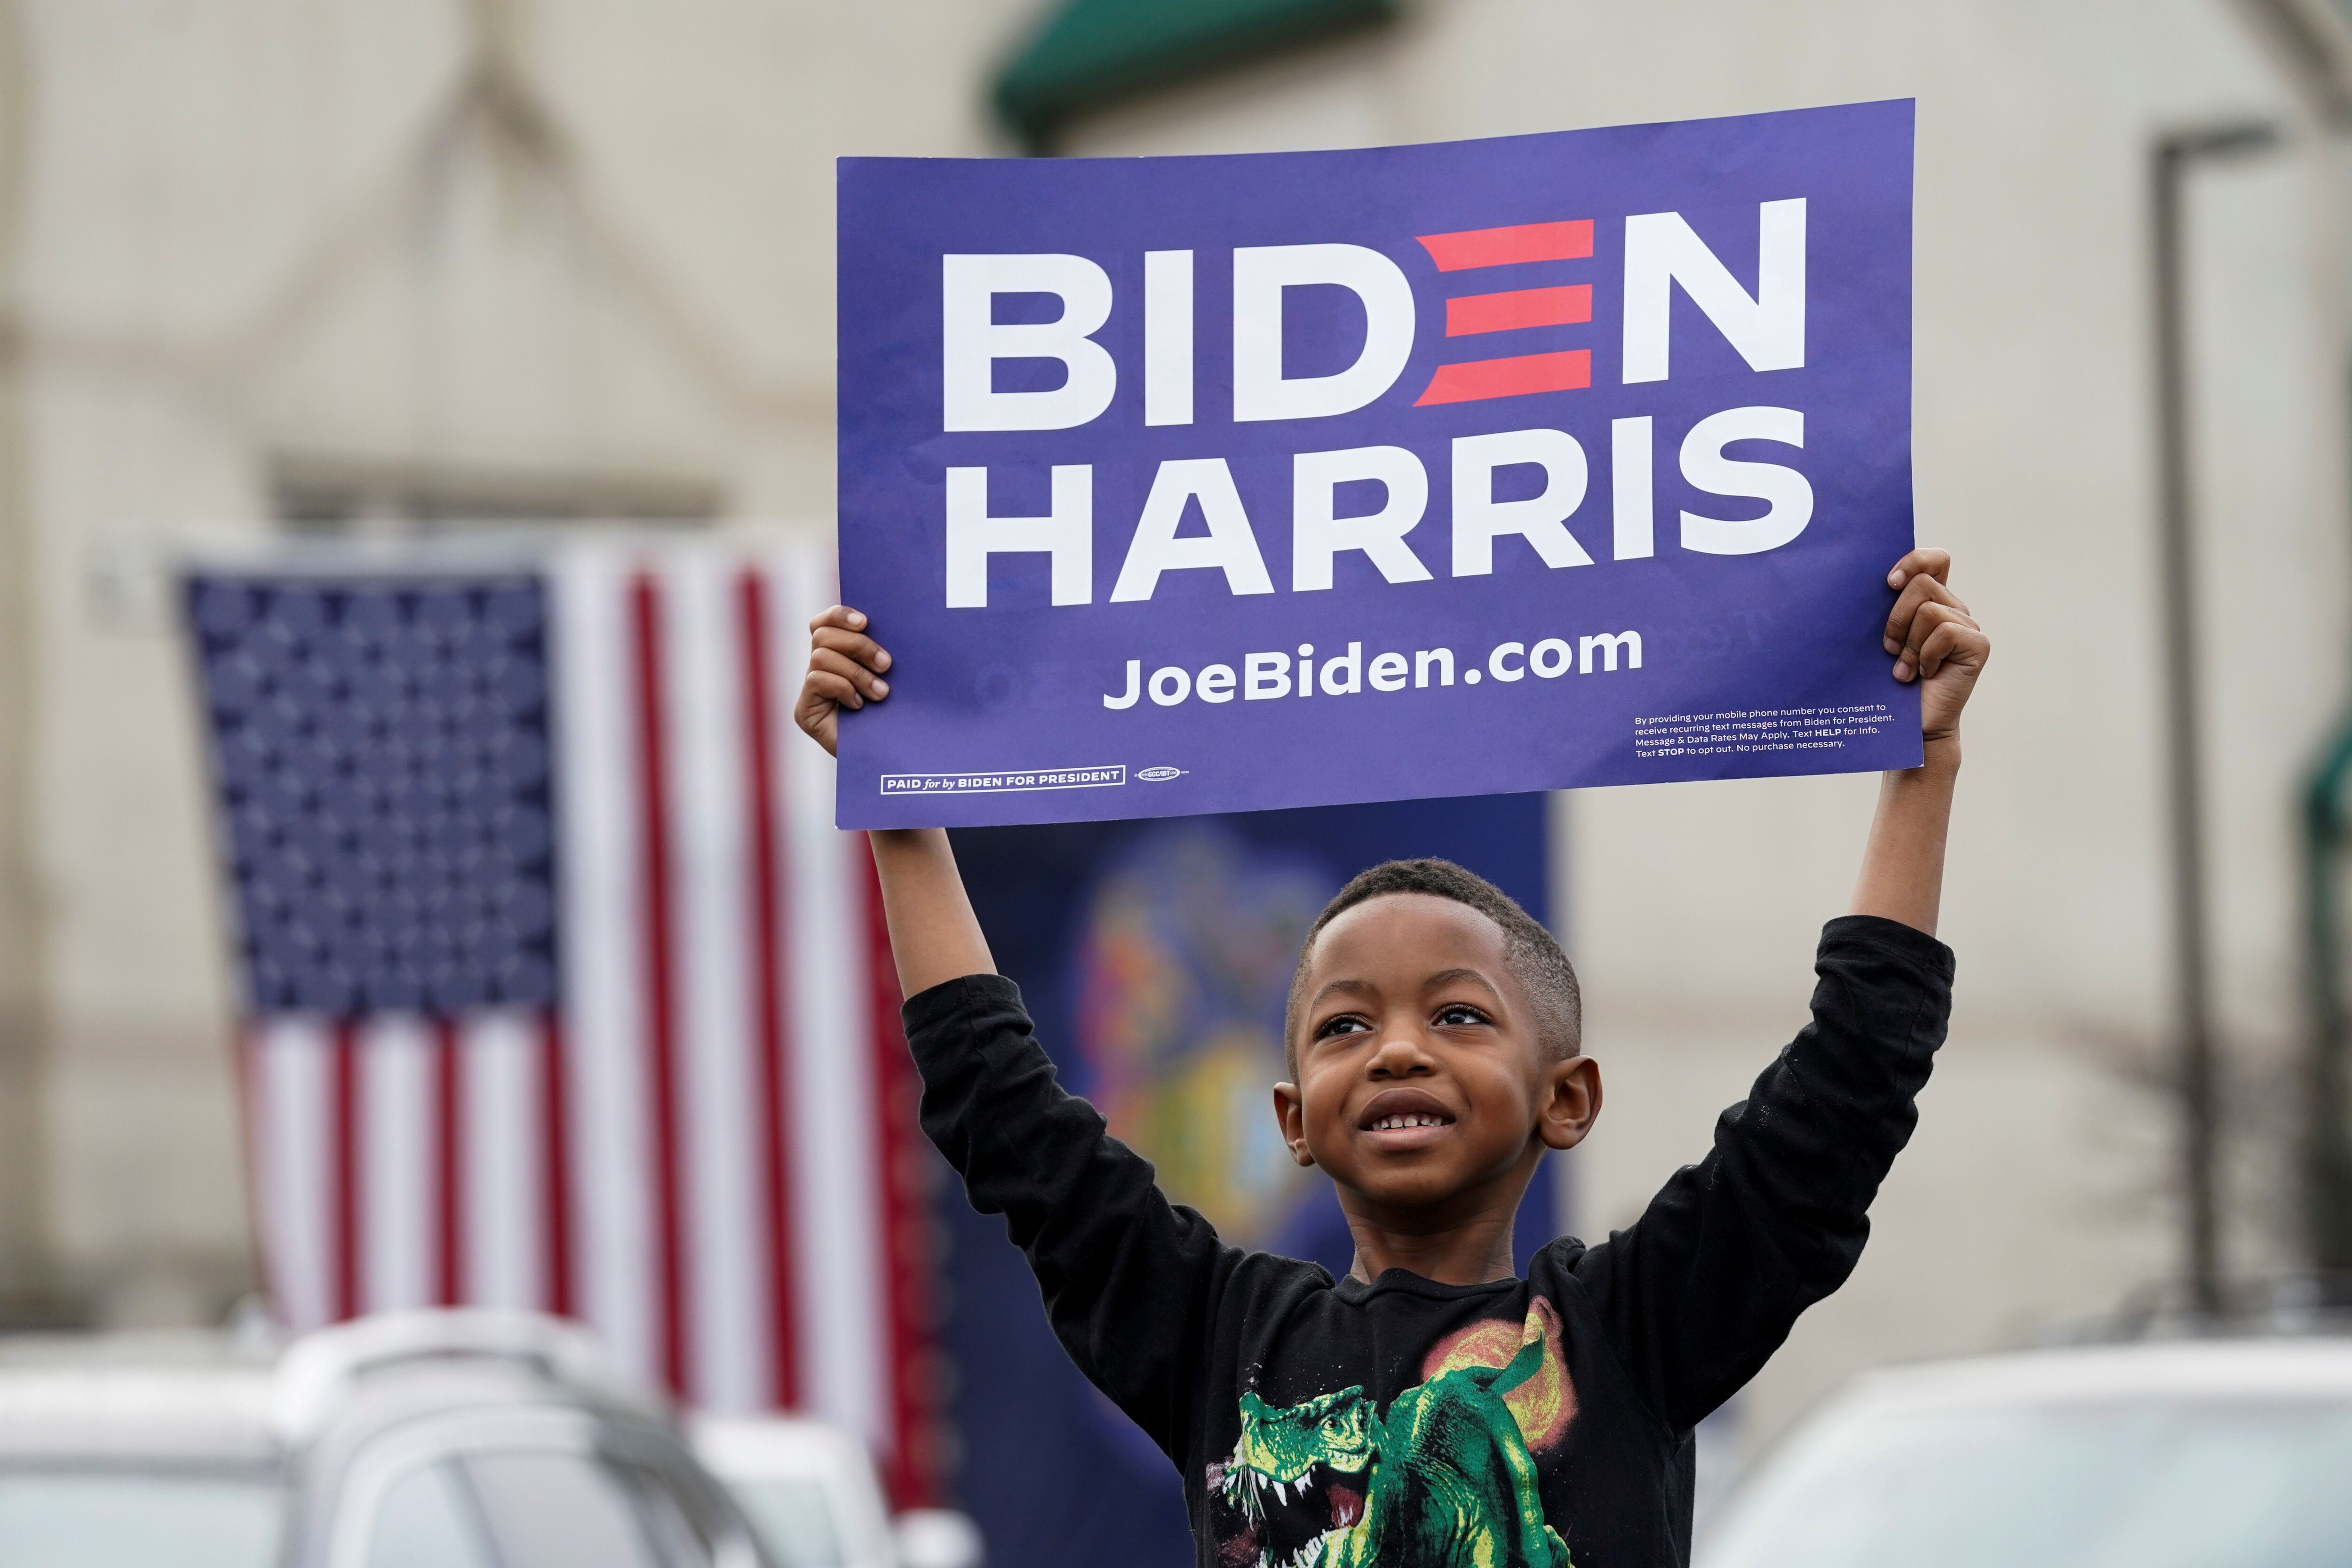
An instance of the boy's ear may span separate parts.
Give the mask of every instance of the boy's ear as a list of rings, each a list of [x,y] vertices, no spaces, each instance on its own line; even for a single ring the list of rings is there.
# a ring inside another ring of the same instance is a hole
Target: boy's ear
[[[1277,1082],[1273,1089],[1273,1107],[1283,1139],[1297,1163],[1303,1167],[1312,1167],[1316,1163],[1308,1149],[1304,1134],[1303,1100],[1297,1085],[1286,1082]]]
[[[1581,1054],[1552,1064],[1545,1070],[1536,1131],[1549,1149],[1565,1151],[1583,1141],[1600,1113],[1602,1099],[1601,1073],[1597,1062]]]

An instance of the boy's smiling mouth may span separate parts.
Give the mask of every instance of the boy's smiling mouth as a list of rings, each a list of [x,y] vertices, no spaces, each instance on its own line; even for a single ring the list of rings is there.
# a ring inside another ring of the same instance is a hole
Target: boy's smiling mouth
[[[1356,1122],[1359,1132],[1367,1135],[1374,1147],[1386,1151],[1404,1152],[1425,1147],[1444,1137],[1458,1121],[1455,1112],[1433,1095],[1419,1089],[1398,1088],[1381,1091],[1366,1105]]]

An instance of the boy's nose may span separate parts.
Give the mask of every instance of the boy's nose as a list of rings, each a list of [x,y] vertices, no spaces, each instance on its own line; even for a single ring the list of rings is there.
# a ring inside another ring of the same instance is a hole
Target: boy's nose
[[[1431,1071],[1431,1066],[1419,1038],[1410,1033],[1399,1032],[1384,1037],[1370,1061],[1370,1070],[1376,1076],[1398,1076],[1418,1071]]]

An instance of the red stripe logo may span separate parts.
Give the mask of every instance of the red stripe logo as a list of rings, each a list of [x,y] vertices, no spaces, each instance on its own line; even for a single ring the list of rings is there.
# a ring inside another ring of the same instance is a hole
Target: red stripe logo
[[[1585,259],[1592,256],[1594,224],[1587,219],[1507,226],[1418,237],[1441,271],[1452,271],[1539,261]]]
[[[1468,361],[1437,366],[1415,407],[1587,388],[1591,382],[1591,351],[1579,348]],[[1586,219],[1522,225],[1418,237],[1439,270],[1447,272],[1540,262],[1590,259],[1593,249],[1593,221]],[[1589,323],[1592,316],[1591,285],[1579,282],[1452,297],[1446,300],[1446,336],[1453,337]]]
[[[1575,350],[1465,363],[1437,367],[1428,386],[1414,405],[1421,406],[1586,388],[1590,384],[1590,351]]]
[[[1448,300],[1446,333],[1449,337],[1545,326],[1587,323],[1591,321],[1591,289],[1588,283],[1452,298]]]

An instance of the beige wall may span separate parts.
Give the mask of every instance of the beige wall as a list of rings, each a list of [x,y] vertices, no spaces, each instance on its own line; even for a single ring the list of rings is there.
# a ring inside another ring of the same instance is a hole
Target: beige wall
[[[969,0],[866,7],[718,0],[672,6],[452,0],[5,0],[0,31],[0,1292],[24,1311],[27,1281],[127,1321],[207,1315],[250,1282],[228,1053],[231,1003],[185,673],[158,590],[164,558],[261,531],[280,474],[436,474],[485,489],[544,481],[613,492],[701,489],[730,516],[824,520],[832,502],[831,178],[837,153],[991,151],[980,69],[1023,7]],[[6,1076],[37,1058],[38,1083]]]
[[[24,31],[16,0],[0,0],[0,1297],[32,1308],[40,1287],[37,1266],[45,1184],[39,1077],[41,980],[31,842],[30,657],[32,643],[28,520],[23,484],[21,343],[14,324],[30,115]]]
[[[831,160],[835,153],[1003,151],[980,108],[986,70],[1032,9],[1026,0],[497,4],[482,0],[0,0],[0,992],[45,1021],[39,1191],[19,1159],[0,1178],[44,1220],[57,1277],[119,1316],[184,1316],[240,1285],[244,1266],[221,944],[181,667],[142,565],[169,543],[255,530],[287,463],[708,485],[734,516],[823,519],[831,505]],[[2154,128],[2225,112],[2286,113],[2276,75],[2219,0],[1975,0],[1946,5],[1425,0],[1402,26],[1127,108],[1078,128],[1073,152],[1249,150],[1465,136],[1904,95],[1920,98],[1916,412],[1922,536],[1949,544],[2000,649],[1972,725],[1947,929],[1962,963],[1955,1036],[1857,1279],[1803,1325],[1747,1405],[1758,1435],[1862,1361],[1994,1342],[2054,1315],[2096,1309],[2169,1261],[2161,1103],[2129,1077],[2162,1037],[2167,1002],[2143,210],[2145,144]],[[2218,891],[2229,1024],[2259,1077],[2293,1029],[2290,787],[2336,702],[2347,623],[2333,163],[2305,149],[2200,176],[2192,213]],[[1563,870],[1612,1101],[1576,1172],[1588,1230],[1627,1218],[1801,1017],[1812,933],[1841,905],[1871,800],[1867,779],[1591,791],[1567,802]],[[2233,1237],[2241,1262],[2273,1258],[2262,1125],[2249,1122]],[[497,91],[463,95],[485,61]]]

